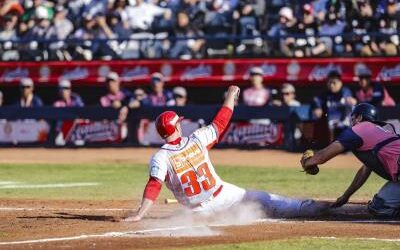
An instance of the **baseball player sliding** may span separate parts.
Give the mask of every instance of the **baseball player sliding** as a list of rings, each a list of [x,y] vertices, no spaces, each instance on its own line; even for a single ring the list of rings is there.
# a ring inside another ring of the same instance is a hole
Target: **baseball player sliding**
[[[210,125],[197,130],[188,137],[182,137],[182,131],[180,121],[184,118],[178,116],[175,112],[167,111],[159,115],[156,121],[156,127],[159,134],[166,142],[161,148],[151,159],[149,169],[150,177],[145,188],[141,205],[137,212],[127,217],[123,221],[140,221],[150,209],[160,193],[162,182],[166,183],[167,188],[171,190],[178,202],[196,213],[207,215],[226,210],[243,202],[251,201],[260,203],[268,215],[280,217],[315,216],[325,209],[327,205],[310,200],[299,200],[259,191],[249,191],[223,181],[217,174],[209,157],[209,150],[216,144],[227,128],[234,109],[234,104],[239,95],[240,89],[236,86],[230,86],[223,105]]]
[[[332,207],[339,207],[347,203],[350,198],[366,181],[372,172],[374,172],[388,181],[373,198],[368,205],[368,209],[373,215],[392,218],[400,216],[400,136],[395,133],[394,127],[389,124],[378,121],[377,110],[372,104],[362,103],[356,106],[351,115],[351,127],[346,130],[332,143],[322,150],[315,153],[309,150],[305,152],[301,160],[302,165],[304,170],[311,174],[318,174],[318,164],[322,164],[345,151],[352,151],[357,158],[364,164],[358,171],[350,185],[341,197],[339,197]]]

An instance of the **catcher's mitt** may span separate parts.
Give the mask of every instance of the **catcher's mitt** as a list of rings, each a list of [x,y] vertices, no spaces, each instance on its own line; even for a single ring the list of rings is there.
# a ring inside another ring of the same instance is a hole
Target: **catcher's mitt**
[[[315,175],[319,173],[319,169],[318,165],[305,166],[306,160],[314,156],[314,151],[312,150],[306,150],[303,154],[301,161],[301,164],[304,171],[305,172],[308,174],[313,175]]]

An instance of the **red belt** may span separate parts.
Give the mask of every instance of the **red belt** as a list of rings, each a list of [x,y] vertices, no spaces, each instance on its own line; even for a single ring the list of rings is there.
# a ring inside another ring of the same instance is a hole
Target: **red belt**
[[[223,185],[222,185],[212,194],[213,198],[217,197],[221,192],[222,191]],[[204,201],[202,202],[197,204],[191,205],[188,206],[192,209],[193,209],[201,206],[203,202],[206,202]]]

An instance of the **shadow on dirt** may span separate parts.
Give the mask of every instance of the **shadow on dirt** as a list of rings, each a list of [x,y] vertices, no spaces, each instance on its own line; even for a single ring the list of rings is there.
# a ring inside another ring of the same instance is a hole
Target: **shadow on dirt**
[[[68,213],[64,213],[58,212],[60,213],[54,213],[54,215],[50,216],[24,216],[18,217],[16,218],[23,219],[58,219],[75,220],[79,220],[96,221],[100,221],[117,222],[116,218],[112,216],[98,215],[81,215]]]

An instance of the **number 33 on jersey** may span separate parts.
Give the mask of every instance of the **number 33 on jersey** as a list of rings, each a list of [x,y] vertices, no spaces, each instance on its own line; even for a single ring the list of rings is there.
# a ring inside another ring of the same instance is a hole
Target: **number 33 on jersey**
[[[181,142],[177,145],[167,144],[163,145],[161,149],[152,158],[150,164],[150,175],[166,182],[166,186],[172,191],[176,199],[181,203],[189,206],[193,206],[201,203],[208,199],[221,187],[222,183],[221,179],[216,173],[209,157],[208,150],[217,140],[217,134],[213,125],[209,125],[194,132],[191,136],[182,138]]]

